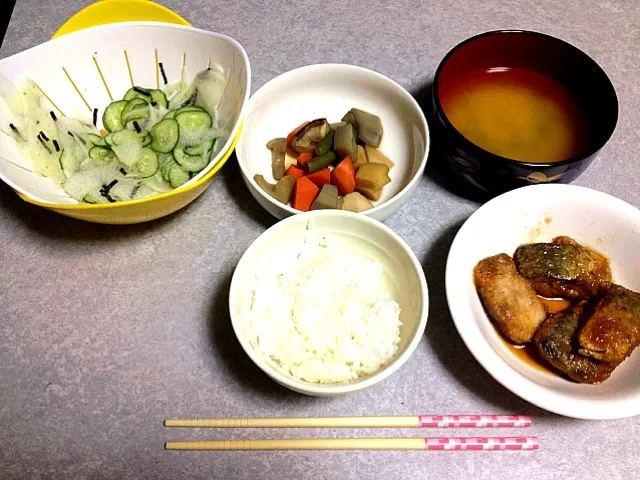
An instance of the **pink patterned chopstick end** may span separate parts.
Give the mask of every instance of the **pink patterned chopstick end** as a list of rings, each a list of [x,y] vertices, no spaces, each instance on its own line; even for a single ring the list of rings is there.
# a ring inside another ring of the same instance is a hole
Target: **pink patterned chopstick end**
[[[425,438],[425,450],[432,451],[454,451],[458,450],[493,451],[499,450],[506,451],[535,450],[539,450],[539,441],[537,437],[474,437],[468,438],[452,437],[450,438]]]
[[[507,428],[514,427],[512,428],[530,427],[532,424],[531,417],[522,415],[419,415],[420,427],[441,428],[453,427],[468,428],[501,427]]]

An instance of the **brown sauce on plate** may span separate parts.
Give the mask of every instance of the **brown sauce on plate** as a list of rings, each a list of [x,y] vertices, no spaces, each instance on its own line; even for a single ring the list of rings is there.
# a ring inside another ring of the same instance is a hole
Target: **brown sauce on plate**
[[[555,314],[563,311],[569,308],[573,304],[568,300],[560,298],[547,298],[539,296],[537,297],[542,301],[546,308],[549,314]]]
[[[539,355],[535,347],[531,342],[521,345],[514,345],[507,341],[503,337],[503,340],[511,352],[519,359],[525,363],[539,370],[558,375]]]
[[[502,340],[509,349],[518,359],[539,370],[558,375],[556,371],[541,358],[536,349],[535,345],[531,342],[521,345],[512,344],[501,335]],[[571,307],[572,302],[568,300],[559,298],[549,298],[538,296],[545,306],[550,315],[561,312]]]

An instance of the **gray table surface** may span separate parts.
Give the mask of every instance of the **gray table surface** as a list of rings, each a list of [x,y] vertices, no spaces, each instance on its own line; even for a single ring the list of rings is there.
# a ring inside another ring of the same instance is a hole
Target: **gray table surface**
[[[223,479],[284,478],[418,478],[605,478],[624,479],[640,477],[640,457],[635,441],[640,435],[640,419],[594,422],[559,417],[528,404],[495,382],[468,352],[454,328],[446,304],[443,282],[446,254],[457,228],[481,203],[449,181],[437,159],[433,157],[411,200],[386,223],[408,242],[424,265],[432,297],[426,334],[408,363],[388,380],[362,393],[338,399],[310,399],[279,387],[262,374],[241,351],[230,326],[226,297],[233,268],[246,248],[274,221],[252,198],[241,181],[234,156],[208,190],[195,202],[170,218],[135,226],[112,227],[75,221],[23,203],[6,185],[0,188],[0,478],[218,478]],[[640,90],[637,76],[640,63],[640,3],[630,0],[577,1],[523,0],[392,2],[189,1],[167,0],[165,4],[192,21],[195,26],[231,35],[245,46],[253,68],[253,91],[278,74],[301,65],[322,62],[347,62],[371,68],[391,77],[418,96],[427,89],[440,59],[456,42],[484,30],[512,27],[533,29],[560,36],[591,54],[610,75],[619,96],[621,109],[618,129],[593,166],[575,183],[611,193],[639,207]],[[238,432],[165,430],[162,419],[173,416],[378,415],[430,413],[494,413],[530,413],[543,446],[539,452],[453,453],[390,452],[164,452],[162,442],[171,439],[235,438],[337,435],[420,435],[415,431],[278,431]],[[5,57],[47,40],[64,20],[87,3],[80,0],[45,2],[18,0],[0,54]]]

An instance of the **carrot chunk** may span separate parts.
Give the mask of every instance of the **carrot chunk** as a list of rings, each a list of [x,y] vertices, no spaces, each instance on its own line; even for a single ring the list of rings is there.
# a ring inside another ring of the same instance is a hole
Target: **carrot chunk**
[[[325,167],[313,173],[307,175],[306,177],[310,180],[317,186],[321,189],[323,185],[331,183],[331,173],[329,168]]]
[[[313,153],[309,152],[305,152],[298,155],[297,159],[298,165],[299,167],[304,168],[305,164],[311,159],[313,158]]]
[[[309,211],[312,204],[319,192],[319,188],[310,180],[306,177],[302,177],[296,180],[296,181],[292,206],[296,209],[304,212]]]
[[[286,175],[290,175],[294,177],[296,180],[301,177],[305,175],[305,172],[301,169],[294,165],[290,165],[288,169],[286,171]]]
[[[344,196],[355,191],[356,183],[356,172],[350,157],[345,157],[333,170],[331,173],[331,184],[335,185],[338,189],[340,194]]]

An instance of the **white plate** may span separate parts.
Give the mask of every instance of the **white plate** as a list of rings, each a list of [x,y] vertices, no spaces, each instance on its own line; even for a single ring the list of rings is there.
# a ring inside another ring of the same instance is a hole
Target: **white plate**
[[[480,208],[467,220],[458,233],[451,247],[446,266],[446,290],[449,307],[455,324],[466,345],[481,365],[498,381],[520,397],[542,408],[565,416],[588,419],[610,419],[632,416],[640,413],[640,351],[636,351],[616,369],[609,379],[598,385],[585,385],[574,383],[559,376],[535,367],[519,359],[511,352],[486,315],[472,280],[472,271],[477,262],[486,257],[503,252],[512,255],[519,244],[550,240],[556,235],[567,235],[605,254],[610,259],[615,282],[635,291],[640,291],[640,211],[621,200],[606,194],[583,187],[564,185],[540,185],[521,188],[497,197]]]
[[[236,148],[236,152],[244,181],[254,197],[271,214],[280,219],[300,212],[275,200],[264,192],[253,179],[255,174],[262,174],[268,182],[274,182],[271,172],[271,154],[265,144],[273,138],[283,137],[303,122],[318,118],[325,118],[331,123],[339,121],[352,108],[359,108],[379,116],[383,126],[383,136],[379,149],[396,164],[390,171],[391,184],[385,185],[381,199],[373,204],[375,208],[363,213],[381,221],[388,217],[403,205],[416,185],[425,168],[429,149],[429,135],[426,120],[418,104],[408,92],[399,85],[383,75],[361,67],[339,64],[321,64],[299,68],[278,76],[259,89],[250,99],[242,136]]]

